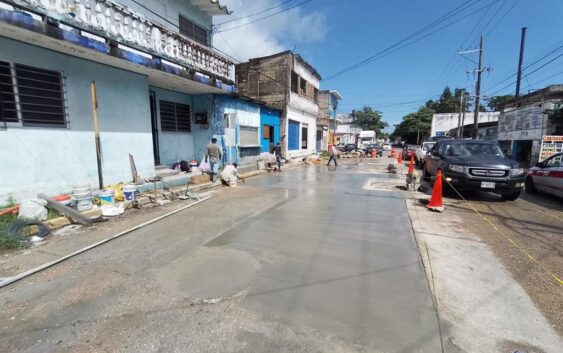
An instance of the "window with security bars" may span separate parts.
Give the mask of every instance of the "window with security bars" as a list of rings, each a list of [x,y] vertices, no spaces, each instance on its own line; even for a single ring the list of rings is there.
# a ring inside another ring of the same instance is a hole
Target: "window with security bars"
[[[193,22],[182,16],[179,16],[179,27],[180,33],[199,42],[203,44],[208,45],[208,35],[207,31],[203,28],[193,23]]]
[[[24,126],[38,126],[57,127],[66,126],[65,100],[62,76],[59,72],[18,64],[12,64],[0,61],[0,121],[7,123],[20,123]]]
[[[191,124],[190,107],[189,105],[161,100],[160,103],[160,115],[161,127],[162,131],[185,132],[191,132]]]
[[[239,145],[242,146],[255,146],[259,144],[259,127],[240,126],[239,133]]]

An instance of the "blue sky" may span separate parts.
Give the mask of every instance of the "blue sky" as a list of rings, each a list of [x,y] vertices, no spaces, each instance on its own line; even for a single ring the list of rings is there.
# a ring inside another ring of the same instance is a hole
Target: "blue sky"
[[[457,50],[477,47],[479,33],[485,33],[484,65],[492,67],[493,71],[483,75],[483,94],[490,94],[515,80],[510,79],[502,84],[494,86],[515,72],[517,65],[521,27],[528,27],[525,65],[550,49],[563,45],[563,0],[435,0],[315,0],[287,12],[214,36],[214,45],[242,60],[293,48],[305,57],[325,78],[376,53],[429,24],[441,16],[466,2],[475,5],[437,27],[441,27],[451,22],[455,24],[394,53],[340,76],[321,83],[323,89],[338,89],[344,97],[338,110],[343,113],[368,105],[383,112],[384,119],[392,125],[398,123],[404,115],[415,110],[428,99],[435,98],[446,85],[474,90],[474,76],[465,74],[476,67],[473,63],[456,54]],[[522,91],[541,88],[554,83],[563,83],[563,56],[523,80]],[[241,0],[222,0],[235,12],[230,18],[244,16],[286,2],[282,0],[247,1]],[[230,26],[246,23],[304,0],[295,0],[266,14],[231,23]],[[532,67],[528,72],[563,53],[563,48]],[[456,19],[479,9],[483,9],[470,17],[456,21]],[[515,87],[511,86],[497,93],[513,93]],[[467,55],[470,60],[477,60],[477,54]],[[215,22],[223,22],[229,18],[218,18]]]

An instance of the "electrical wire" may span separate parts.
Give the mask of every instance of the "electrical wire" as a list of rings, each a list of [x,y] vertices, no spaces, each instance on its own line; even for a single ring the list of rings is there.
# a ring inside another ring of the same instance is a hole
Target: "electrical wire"
[[[461,5],[442,16],[423,28],[400,40],[394,44],[379,52],[334,74],[327,77],[325,81],[335,78],[360,67],[382,58],[405,47],[413,44],[429,36],[453,25],[464,19],[468,18],[477,13],[489,7],[490,5],[500,1],[501,0],[494,0],[489,4],[459,18],[436,30],[416,39],[416,37],[425,32],[445,22],[479,3],[482,0],[478,0],[475,2],[467,1]]]
[[[313,1],[314,0],[307,0],[289,7],[285,9],[268,15],[254,20],[249,22],[248,22],[232,27],[222,30],[216,31],[213,33],[221,33],[229,31],[249,25],[263,20],[274,16],[288,11],[295,8],[303,6]]]
[[[218,27],[228,23],[230,23],[244,19],[253,17],[270,11],[277,8],[281,7],[286,4],[295,0],[287,0],[277,5],[261,11],[249,15],[243,16],[213,25],[215,26],[213,27]]]
[[[519,0],[515,0],[515,1],[511,7],[508,10],[500,19],[484,36],[486,37],[490,35],[506,17],[516,6],[519,2]]]

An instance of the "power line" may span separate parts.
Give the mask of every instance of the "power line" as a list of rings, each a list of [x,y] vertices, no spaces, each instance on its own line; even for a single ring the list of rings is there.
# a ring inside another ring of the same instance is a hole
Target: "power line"
[[[367,58],[340,71],[327,77],[325,81],[332,79],[346,73],[359,67],[370,63],[405,47],[413,44],[433,34],[459,22],[461,20],[469,17],[477,13],[490,6],[491,5],[487,5],[462,17],[451,22],[435,31],[418,38],[416,37],[434,27],[459,14],[480,2],[482,0],[478,0],[468,5],[472,1],[468,1],[459,6],[455,9],[447,13],[423,28],[404,38],[385,49]],[[494,0],[491,4],[499,1],[501,0]]]
[[[493,32],[504,19],[516,6],[519,2],[519,0],[515,0],[515,1],[511,7],[508,10],[499,20],[486,34],[485,32],[485,36],[487,36]]]
[[[213,26],[217,27],[221,26],[225,24],[230,23],[241,20],[246,18],[250,18],[270,11],[277,8],[281,7],[286,4],[295,0],[288,0],[279,4],[264,10],[249,15],[243,16],[233,19],[223,22],[219,23]]]
[[[263,20],[274,16],[288,11],[295,8],[302,6],[313,1],[314,0],[307,0],[289,7],[285,9],[271,14],[257,19],[249,22],[245,23],[239,25],[215,32],[216,33],[221,33],[229,31],[258,22]]]
[[[525,75],[521,78],[525,78],[531,75],[545,67],[561,57],[563,57],[563,54],[560,54],[560,55],[545,63],[536,69]],[[489,96],[493,96],[505,89],[510,87],[516,83],[516,81],[515,81],[511,83],[498,90],[493,93],[489,94]]]

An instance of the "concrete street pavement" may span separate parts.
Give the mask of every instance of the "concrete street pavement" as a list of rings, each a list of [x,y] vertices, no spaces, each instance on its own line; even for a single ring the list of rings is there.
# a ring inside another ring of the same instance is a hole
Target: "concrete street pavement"
[[[362,352],[440,352],[441,344],[436,314],[403,199],[398,192],[368,190],[364,188],[372,173],[372,160],[363,164],[334,167],[309,166],[250,180],[245,185],[222,192],[212,200],[133,233],[1,291],[0,351],[14,352]]]

